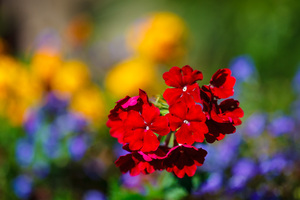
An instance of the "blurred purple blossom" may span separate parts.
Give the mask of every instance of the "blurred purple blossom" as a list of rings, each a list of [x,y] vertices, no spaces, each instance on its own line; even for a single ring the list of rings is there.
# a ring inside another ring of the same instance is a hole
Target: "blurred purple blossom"
[[[41,161],[37,161],[33,163],[33,169],[34,173],[37,177],[42,178],[46,177],[49,173],[50,172],[50,168],[49,163],[45,162],[47,161],[43,161],[39,160]]]
[[[235,58],[230,62],[230,68],[234,77],[236,77],[238,83],[239,82],[246,82],[248,81],[255,76],[256,70],[253,59],[249,56],[247,55],[243,55]]]
[[[260,164],[260,168],[262,173],[264,174],[269,173],[273,173],[277,175],[283,171],[288,165],[288,161],[289,162],[285,156],[283,155],[276,155],[271,158],[266,159],[261,161]]]
[[[253,177],[259,172],[257,167],[254,161],[250,159],[246,158],[244,158],[240,160],[233,166],[232,172],[232,176],[229,181],[229,187],[233,189],[238,189],[243,188],[247,181]]]
[[[76,160],[80,160],[84,155],[88,147],[88,138],[86,136],[80,135],[79,136],[75,136],[70,139],[69,144],[69,151],[72,159]]]
[[[263,113],[253,113],[246,121],[244,125],[244,129],[243,129],[246,134],[250,137],[257,137],[261,135],[265,129],[265,128],[267,121],[267,115]]]
[[[60,115],[66,113],[68,105],[68,103],[69,103],[67,99],[63,99],[58,97],[58,96],[53,93],[49,93],[46,98],[45,101],[44,105],[42,109],[43,109],[45,113],[55,115]]]
[[[26,138],[22,138],[20,139],[19,139],[16,145],[16,159],[19,165],[24,167],[29,165],[32,163],[34,156],[34,145],[32,141],[30,139]]]
[[[16,196],[22,199],[28,198],[32,190],[32,182],[33,184],[32,178],[26,175],[20,175],[14,179],[13,182],[13,189]]]
[[[222,186],[223,178],[221,173],[211,173],[209,177],[204,184],[202,184],[197,192],[195,192],[195,194],[199,194],[210,193],[214,192],[222,188]]]
[[[275,137],[283,134],[292,132],[294,130],[295,126],[295,122],[293,118],[289,116],[281,116],[272,120],[268,127],[269,133]]]
[[[84,195],[83,200],[106,200],[106,196],[101,192],[97,190],[91,190],[87,191]]]
[[[42,124],[43,117],[40,113],[35,110],[31,110],[26,113],[26,114],[24,122],[24,128],[27,134],[31,135],[29,136],[34,136],[38,131],[41,128]]]
[[[69,112],[65,114],[60,116],[59,116],[56,118],[54,123],[55,125],[62,134],[62,136],[65,136],[71,133],[79,133],[83,131],[87,126],[87,120],[82,117],[81,115],[74,113]]]

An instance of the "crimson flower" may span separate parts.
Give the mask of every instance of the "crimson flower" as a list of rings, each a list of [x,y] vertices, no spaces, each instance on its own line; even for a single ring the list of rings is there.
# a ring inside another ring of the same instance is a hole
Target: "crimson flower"
[[[129,112],[126,120],[125,121],[126,131],[124,135],[124,142],[129,144],[129,148],[132,150],[139,150],[145,152],[155,151],[158,147],[160,143],[157,137],[154,133],[156,133],[162,136],[166,135],[170,132],[168,119],[164,116],[160,116],[160,110],[153,105],[149,105],[145,104],[142,108],[142,112],[138,112],[133,110]]]
[[[189,106],[182,102],[178,102],[180,103],[173,104],[169,109],[170,113],[166,115],[169,118],[171,131],[176,131],[174,130],[178,129],[176,133],[175,134],[176,137],[176,141],[181,144],[186,144],[191,145],[195,142],[203,142],[203,141],[205,137],[204,135],[208,132],[208,129],[205,123],[206,118],[202,110],[202,107],[199,105],[193,104],[195,105],[189,105]]]
[[[123,174],[128,172],[129,171],[131,176],[135,176],[141,173],[145,174],[149,174],[155,171],[156,170],[160,170],[164,169],[163,164],[163,159],[166,155],[170,148],[163,146],[161,146],[155,151],[147,153],[144,153],[140,151],[131,151],[127,144],[122,148],[132,153],[123,156],[119,156],[121,157],[115,162],[116,166],[120,168],[120,170]]]
[[[202,72],[201,72],[197,70],[193,70],[190,66],[186,65],[181,69],[178,67],[172,67],[169,72],[165,72],[163,75],[165,82],[168,86],[175,87],[166,89],[163,95],[163,96],[169,105],[175,104],[178,100],[182,100],[188,104],[192,104],[196,101],[197,102],[201,101],[200,100],[199,96],[200,92],[199,87],[196,81],[204,79],[203,78]]]
[[[122,99],[117,102],[115,107],[111,110],[109,115],[108,118],[109,118],[106,124],[110,128],[110,135],[113,137],[117,138],[119,143],[124,144],[123,137],[124,139],[125,129],[124,122],[128,115],[128,112],[132,110],[139,111],[143,110],[142,109],[142,105],[147,104],[145,105],[150,105],[147,95],[143,90],[139,90],[139,96],[130,97],[128,96]]]
[[[201,89],[201,99],[203,103],[203,109],[205,113],[207,119],[206,124],[209,130],[207,135],[206,133],[205,136],[207,143],[212,143],[217,140],[222,140],[226,134],[230,134],[235,132],[236,130],[235,126],[242,124],[240,118],[244,115],[243,111],[239,106],[239,101],[232,99],[228,99],[223,101],[219,104],[212,91],[210,87],[204,85]]]
[[[233,95],[234,94],[234,90],[233,88],[235,84],[236,80],[232,75],[231,77],[231,73],[230,69],[224,68],[226,69],[220,69],[213,75],[211,81],[210,79],[210,84],[211,90],[214,95],[215,96],[219,98],[227,98]]]
[[[207,156],[207,151],[201,148],[198,149],[193,146],[185,145],[180,145],[182,146],[177,146],[172,148],[168,153],[165,158],[163,162],[163,164],[168,172],[173,172],[177,177],[182,178],[183,178],[186,173],[188,176],[192,176],[196,173],[197,166],[201,166],[204,162],[206,154]]]

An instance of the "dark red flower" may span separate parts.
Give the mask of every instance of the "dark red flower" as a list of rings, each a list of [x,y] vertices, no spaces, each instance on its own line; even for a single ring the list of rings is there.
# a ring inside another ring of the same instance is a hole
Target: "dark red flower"
[[[198,102],[200,101],[199,94],[200,94],[200,90],[198,85],[196,81],[204,79],[203,78],[202,72],[201,72],[197,70],[193,70],[190,66],[186,65],[181,69],[178,67],[172,67],[169,72],[165,72],[163,75],[165,82],[168,86],[175,87],[166,89],[163,95],[163,96],[169,105],[171,105],[175,103],[179,100],[186,102],[188,104],[193,104],[195,101]]]
[[[205,135],[206,141],[212,143],[217,140],[222,140],[225,136],[225,134],[230,134],[235,132],[236,130],[235,126],[242,124],[240,118],[244,115],[243,111],[239,106],[239,101],[232,99],[228,99],[223,101],[219,104],[212,91],[210,87],[204,85],[201,89],[201,99],[203,103],[203,109],[205,113],[207,119],[206,124],[209,130],[209,133]]]
[[[136,152],[133,152],[124,156],[120,156],[116,162],[115,161],[116,166],[120,168],[120,170],[123,174],[129,171],[131,176],[135,176],[141,173],[145,174],[149,174],[154,172],[155,170],[153,166],[148,162],[152,161],[152,159],[150,157],[144,156]],[[145,159],[146,157],[146,161]]]
[[[201,166],[204,163],[205,157],[207,153],[204,149],[200,148],[198,149],[192,146],[186,145],[180,145],[182,146],[177,146],[172,148],[168,153],[165,158],[163,162],[163,164],[168,172],[173,172],[177,177],[182,178],[183,178],[186,173],[188,176],[192,176],[196,173],[197,166]]]
[[[132,153],[122,156],[120,156],[120,157],[115,163],[117,167],[119,167],[121,172],[124,173],[130,171],[130,175],[133,176],[140,174],[140,173],[147,174],[154,172],[156,170],[160,170],[164,169],[163,164],[163,159],[166,155],[169,152],[170,148],[164,146],[160,146],[157,150],[152,152],[146,153],[139,151],[138,152],[130,150],[129,145],[126,145],[122,148]]]
[[[171,131],[172,130],[173,131],[178,130],[175,134],[176,137],[176,141],[181,144],[186,144],[191,145],[195,142],[203,142],[203,141],[205,137],[204,135],[208,132],[208,129],[205,123],[206,118],[204,114],[200,105],[196,105],[196,104],[189,106],[182,102],[178,102],[178,103],[172,105],[169,109],[170,113],[166,115],[169,118]]]
[[[162,136],[166,135],[170,132],[168,120],[165,116],[160,116],[160,110],[156,107],[154,105],[150,105],[144,104],[142,108],[142,112],[133,111],[133,110],[129,112],[126,120],[125,121],[126,131],[124,135],[124,142],[129,143],[129,148],[132,150],[139,150],[145,152],[155,151],[158,147],[160,143],[157,137],[154,133],[156,133]]]
[[[214,95],[215,96],[219,98],[227,98],[233,95],[234,94],[234,90],[233,88],[235,84],[236,80],[232,75],[231,77],[231,73],[230,69],[224,68],[226,69],[220,69],[213,75],[211,81],[210,79],[210,84],[211,90]]]

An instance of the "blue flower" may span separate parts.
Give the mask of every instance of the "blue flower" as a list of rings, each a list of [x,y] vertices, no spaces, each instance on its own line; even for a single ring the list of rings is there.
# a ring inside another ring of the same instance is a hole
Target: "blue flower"
[[[266,124],[267,120],[267,115],[262,113],[253,113],[246,121],[244,125],[244,132],[250,137],[257,137],[262,134],[262,133],[265,129]]]
[[[83,200],[106,200],[106,196],[101,192],[97,190],[91,190],[87,191],[84,195]]]
[[[269,133],[275,137],[283,134],[292,132],[294,130],[295,126],[295,122],[293,118],[288,116],[280,116],[276,118],[275,118],[268,127]]]
[[[248,180],[255,176],[258,172],[256,165],[253,160],[245,158],[243,158],[236,163],[232,170],[232,176],[229,181],[229,187],[233,189],[240,189],[243,187],[244,187]]]
[[[72,158],[72,159],[76,160],[80,160],[84,155],[88,146],[88,140],[85,136],[81,135],[80,136],[76,136],[70,139],[69,144],[69,151]]]
[[[13,182],[13,189],[16,196],[23,199],[24,198],[28,198],[32,190],[32,180],[29,176],[25,175],[20,175],[14,179]]]
[[[256,72],[256,69],[253,61],[251,57],[247,55],[243,55],[233,59],[230,64],[230,68],[234,77],[236,77],[238,83],[242,82],[246,82],[250,80],[254,76]]]
[[[18,140],[16,146],[16,159],[19,165],[25,167],[31,164],[33,160],[34,156],[34,145],[32,141],[30,139],[26,138],[22,138]]]
[[[201,194],[205,193],[209,193],[217,191],[222,187],[222,184],[223,178],[221,173],[212,173],[207,180],[199,189],[199,193]]]

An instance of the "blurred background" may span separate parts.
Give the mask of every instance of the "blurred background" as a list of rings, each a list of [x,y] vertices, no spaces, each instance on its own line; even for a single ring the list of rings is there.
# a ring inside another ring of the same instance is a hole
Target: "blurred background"
[[[129,0],[30,0],[20,2],[16,0],[1,0],[0,5],[0,199],[14,199],[61,200],[76,199],[93,200],[118,199],[300,199],[300,146],[299,139],[300,117],[300,2],[296,0],[261,1],[257,0],[231,1]],[[215,71],[220,68],[230,68],[237,79],[234,98],[238,99],[245,112],[243,123],[235,134],[229,135],[222,141],[204,147],[209,152],[205,162],[193,178],[178,179],[166,172],[161,172],[133,177],[121,174],[114,164],[115,159],[126,153],[111,135],[105,125],[109,111],[120,98],[137,95],[139,87],[151,95],[162,94],[165,88],[162,74],[174,66],[188,65],[203,72],[204,78],[200,85],[207,84]]]

